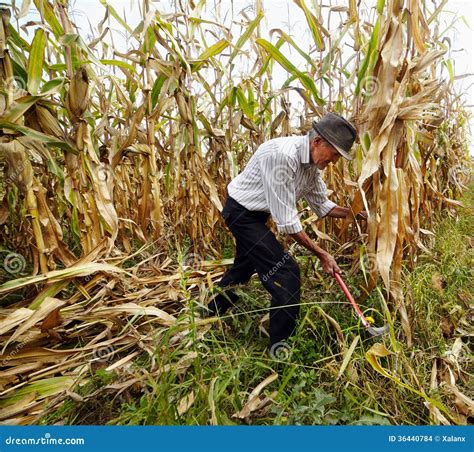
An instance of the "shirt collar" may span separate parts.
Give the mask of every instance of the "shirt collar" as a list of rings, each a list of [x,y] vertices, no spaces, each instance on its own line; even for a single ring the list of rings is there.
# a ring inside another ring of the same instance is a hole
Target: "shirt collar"
[[[299,148],[300,155],[300,159],[301,163],[305,164],[309,164],[310,162],[310,152],[309,139],[309,135],[303,135],[301,140]]]

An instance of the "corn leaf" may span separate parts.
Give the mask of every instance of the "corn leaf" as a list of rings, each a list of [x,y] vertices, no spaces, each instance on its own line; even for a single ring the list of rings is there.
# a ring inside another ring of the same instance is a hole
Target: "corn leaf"
[[[60,377],[54,377],[33,382],[16,391],[11,395],[0,399],[0,408],[3,408],[17,404],[28,395],[32,394],[36,394],[36,399],[42,399],[49,396],[55,395],[64,391],[72,386],[74,382],[74,377],[62,376]]]
[[[100,62],[102,64],[111,66],[115,66],[129,70],[132,73],[136,73],[136,70],[134,66],[130,64],[120,60],[101,59]]]
[[[236,87],[235,91],[239,105],[244,113],[249,119],[253,120],[254,114],[253,110],[250,105],[242,90],[238,87]]]
[[[192,64],[192,70],[195,71],[199,70],[205,62],[209,59],[220,54],[223,50],[227,48],[230,44],[226,39],[221,39],[221,40],[212,45],[199,55],[198,62]]]
[[[78,149],[68,142],[59,140],[55,137],[42,133],[28,127],[1,120],[0,123],[0,128],[2,128],[20,133],[25,136],[32,138],[46,144],[57,147],[66,151],[78,154]]]
[[[122,18],[112,6],[105,0],[99,0],[102,5],[107,8],[107,9],[110,13],[117,21],[128,33],[133,34],[133,30],[131,28]]]
[[[282,30],[280,29],[272,29],[274,30],[270,30],[270,34],[277,33],[281,36],[281,40],[282,39],[292,46],[307,62],[309,64],[316,70],[317,70],[317,66],[315,65],[314,61],[309,54],[305,53],[295,42],[291,37]]]
[[[325,51],[325,45],[322,37],[319,30],[321,26],[316,18],[310,11],[306,5],[304,0],[293,0],[303,11],[312,34],[313,38],[319,51]]]
[[[44,30],[40,28],[41,29],[36,30],[28,60],[28,90],[31,94],[35,95],[37,92],[41,82],[43,69],[44,57],[44,53],[46,42],[46,38]]]
[[[58,38],[64,34],[64,31],[54,12],[53,7],[47,0],[34,0],[34,3],[37,9],[51,28],[56,38]]]
[[[260,22],[264,15],[262,11],[259,11],[255,19],[251,21],[249,25],[242,35],[239,38],[237,42],[234,47],[234,49],[231,54],[229,60],[229,64],[231,63],[248,39],[249,39],[253,32]]]
[[[379,15],[382,14],[385,6],[385,0],[377,0],[376,9],[376,10]]]
[[[445,59],[447,60],[443,61],[443,64],[446,68],[448,72],[450,80],[452,83],[454,80],[454,71],[452,61],[451,59]]]
[[[8,38],[11,43],[13,43],[19,48],[29,53],[31,46],[26,40],[22,38],[15,28],[10,24],[9,25],[8,29],[10,37]]]
[[[255,41],[268,52],[274,60],[278,62],[283,68],[292,74],[298,77],[301,82],[311,93],[315,99],[318,105],[324,105],[325,103],[319,96],[318,91],[312,78],[306,74],[300,71],[274,46],[269,42],[261,38],[259,38]]]
[[[341,367],[338,374],[337,379],[339,379],[344,373],[349,363],[355,349],[360,338],[360,337],[361,336],[357,335],[352,342],[349,348],[345,354],[344,357]]]
[[[151,93],[152,109],[156,106],[162,88],[164,84],[169,77],[163,74],[160,74],[156,79],[153,85]]]
[[[113,265],[97,263],[89,263],[81,265],[73,266],[66,269],[50,271],[50,272],[40,275],[21,278],[8,281],[0,286],[0,294],[12,291],[30,285],[45,282],[57,282],[69,278],[88,276],[96,272],[117,273],[122,273],[134,277],[125,270]]]
[[[14,123],[20,119],[32,105],[33,105],[41,98],[38,96],[24,96],[11,105],[9,109],[5,111],[2,117],[3,121]]]
[[[355,90],[355,94],[358,95],[364,85],[366,76],[369,68],[369,65],[373,59],[374,55],[376,52],[379,32],[380,22],[380,17],[376,23],[370,39],[365,57],[359,70],[358,75],[357,84]]]

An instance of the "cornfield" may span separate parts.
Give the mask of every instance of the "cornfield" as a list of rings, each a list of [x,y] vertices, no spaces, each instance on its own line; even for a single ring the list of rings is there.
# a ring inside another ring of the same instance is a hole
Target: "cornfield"
[[[423,255],[429,255],[436,219],[445,216],[455,217],[462,204],[459,200],[470,179],[471,165],[466,136],[469,117],[461,94],[454,89],[450,43],[443,39],[438,20],[448,1],[378,0],[372,8],[352,0],[332,5],[328,2],[296,0],[289,4],[303,13],[312,41],[301,45],[284,29],[272,29],[268,36],[263,31],[266,3],[260,0],[228,21],[224,3],[176,1],[172,13],[147,0],[137,3],[143,17],[136,29],[105,0],[98,2],[103,17],[89,43],[73,22],[69,0],[25,0],[0,8],[0,226],[1,275],[0,296],[0,422],[8,424],[34,424],[69,400],[82,401],[77,389],[89,382],[97,368],[120,375],[115,391],[143,391],[146,379],[158,380],[171,372],[179,382],[201,354],[200,344],[220,320],[194,318],[193,305],[206,303],[206,297],[229,263],[230,238],[219,213],[226,196],[226,187],[261,143],[270,138],[308,132],[312,120],[331,110],[351,119],[360,133],[353,162],[340,161],[326,170],[324,176],[332,201],[352,209],[351,219],[316,219],[303,202],[299,207],[306,230],[336,256],[347,272],[360,280],[359,302],[372,302],[376,292],[381,317],[391,321],[390,339],[375,344],[365,353],[366,371],[417,398],[425,414],[421,422],[464,425],[473,414],[474,404],[468,395],[462,369],[465,358],[463,338],[470,336],[466,301],[455,323],[458,333],[450,361],[435,349],[429,361],[429,388],[419,381],[410,359],[421,344],[416,329],[416,302],[404,283]],[[350,361],[360,337],[345,338],[337,320],[325,313],[321,313],[337,334],[338,353],[329,358],[351,385],[361,384],[363,370]],[[276,380],[278,372],[270,374],[235,415],[234,422],[251,422],[253,412],[273,403],[274,393],[265,397],[259,392]],[[203,393],[218,391],[215,378],[175,400],[178,422]],[[113,46],[114,33],[127,36],[126,53]],[[218,416],[211,403],[207,423],[231,422]],[[367,223],[354,220],[363,208],[370,212]],[[275,86],[274,75],[283,71],[286,81]],[[141,359],[147,361],[147,369],[132,366]],[[39,20],[24,22],[33,11]],[[305,64],[292,63],[294,54]],[[295,110],[295,97],[303,106]],[[215,20],[206,12],[215,9]]]

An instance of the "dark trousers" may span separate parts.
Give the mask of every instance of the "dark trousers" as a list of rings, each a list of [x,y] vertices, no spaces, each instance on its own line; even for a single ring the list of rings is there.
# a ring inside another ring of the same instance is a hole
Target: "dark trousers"
[[[267,212],[250,211],[229,196],[222,211],[222,216],[236,240],[236,254],[233,266],[224,274],[221,280],[217,285],[221,288],[226,288],[219,293],[209,305],[209,309],[216,314],[222,314],[230,307],[238,301],[238,297],[230,286],[248,282],[252,274],[256,271],[264,287],[271,295],[270,326],[270,341],[272,345],[289,337],[294,331],[299,312],[300,290],[300,271],[296,262],[277,240],[274,234],[266,225],[269,216]]]

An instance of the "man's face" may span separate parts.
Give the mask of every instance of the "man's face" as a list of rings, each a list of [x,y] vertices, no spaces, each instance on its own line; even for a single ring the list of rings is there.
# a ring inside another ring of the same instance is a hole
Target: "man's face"
[[[318,169],[323,170],[331,163],[336,163],[341,156],[338,152],[332,145],[322,138],[323,137],[318,136],[311,142],[310,147],[310,159],[312,164],[316,165]]]

